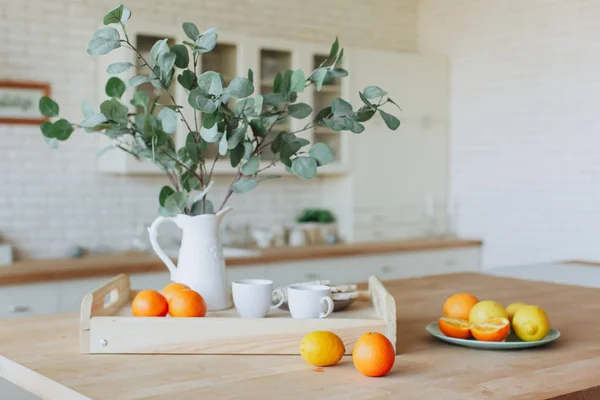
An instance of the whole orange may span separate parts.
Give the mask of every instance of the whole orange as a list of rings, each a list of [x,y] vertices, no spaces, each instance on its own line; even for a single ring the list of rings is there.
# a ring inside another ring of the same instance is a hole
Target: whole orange
[[[168,312],[168,303],[164,296],[155,290],[143,290],[136,295],[132,303],[132,313],[134,316],[155,317],[164,317]]]
[[[207,310],[206,304],[202,296],[196,292],[190,289],[184,289],[175,292],[169,302],[169,314],[173,317],[205,317]]]
[[[468,293],[458,293],[449,297],[445,302],[443,306],[443,316],[457,319],[468,320],[469,318],[469,314],[472,307],[480,301],[474,296]]]
[[[167,302],[169,302],[174,293],[180,290],[186,289],[190,289],[187,285],[180,283],[175,282],[171,282],[163,288],[161,292],[164,297],[166,298]]]
[[[370,377],[378,377],[386,375],[392,368],[395,361],[395,351],[393,346],[387,337],[379,333],[370,332],[361,336],[357,341],[354,347],[352,355],[353,362],[357,370],[363,374]]]

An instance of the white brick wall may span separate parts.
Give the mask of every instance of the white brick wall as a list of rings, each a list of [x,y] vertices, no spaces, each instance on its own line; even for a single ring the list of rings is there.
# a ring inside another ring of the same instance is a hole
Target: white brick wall
[[[157,191],[166,180],[160,177],[119,177],[102,175],[96,171],[95,145],[85,133],[79,132],[58,150],[51,150],[45,144],[37,127],[0,125],[0,235],[17,247],[20,258],[62,256],[69,246],[76,243],[86,246],[103,244],[116,248],[127,248],[140,222],[150,222],[156,214]],[[217,25],[224,30],[264,36],[271,35],[290,39],[328,43],[338,34],[343,45],[358,45],[397,50],[416,50],[416,0],[380,0],[367,2],[360,0],[181,0],[175,1],[133,0],[125,3],[133,10],[133,17],[175,24],[190,20],[202,27]],[[53,96],[59,101],[64,117],[80,119],[80,100],[95,98],[93,62],[85,53],[86,43],[106,11],[116,5],[118,1],[96,0],[0,0],[0,79],[43,81],[52,83]],[[309,183],[287,178],[263,182],[255,192],[233,199],[231,203],[238,211],[227,219],[242,223],[264,224],[289,221],[301,208],[320,204],[321,178]],[[221,177],[212,192],[221,198],[231,177]]]
[[[566,0],[420,0],[418,14],[418,40],[421,51],[448,54],[452,63],[451,84],[451,162],[452,189],[460,204],[459,232],[464,235],[483,238],[485,242],[484,265],[489,267],[573,258],[600,259],[600,103],[600,1]]]

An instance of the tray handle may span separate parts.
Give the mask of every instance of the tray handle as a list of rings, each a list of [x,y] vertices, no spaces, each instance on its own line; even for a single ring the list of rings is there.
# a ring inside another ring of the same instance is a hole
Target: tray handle
[[[397,350],[396,343],[397,339],[396,302],[392,295],[387,291],[382,283],[376,276],[373,275],[369,277],[369,294],[371,298],[373,306],[375,309],[378,316],[386,321],[386,336],[391,342],[395,350]]]
[[[124,274],[120,274],[102,286],[86,295],[83,299],[81,307],[80,322],[80,349],[82,353],[89,353],[90,348],[89,341],[90,319],[95,316],[110,316],[130,300],[131,293],[130,280],[128,275]]]

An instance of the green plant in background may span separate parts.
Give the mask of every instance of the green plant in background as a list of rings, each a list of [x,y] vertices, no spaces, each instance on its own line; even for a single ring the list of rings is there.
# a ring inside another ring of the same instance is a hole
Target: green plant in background
[[[296,219],[296,223],[312,223],[310,222],[319,223],[330,223],[335,222],[335,218],[333,214],[328,210],[322,209],[305,209]]]
[[[104,25],[118,25],[123,33],[111,26],[96,31],[88,44],[87,53],[92,56],[106,55],[116,48],[125,47],[135,52],[140,65],[124,62],[113,63],[107,67],[107,74],[115,75],[136,67],[148,67],[150,76],[133,76],[126,84],[116,76],[108,79],[105,89],[108,99],[101,104],[98,112],[85,101],[82,107],[84,120],[77,125],[63,118],[42,123],[40,128],[47,142],[53,147],[68,139],[76,128],[83,128],[87,133],[107,135],[114,143],[105,150],[120,149],[139,159],[151,161],[164,170],[172,185],[161,188],[159,195],[159,214],[164,215],[214,213],[214,208],[206,195],[210,187],[215,164],[219,158],[228,155],[235,176],[219,208],[223,207],[233,193],[244,193],[253,189],[263,180],[276,177],[264,175],[264,171],[278,162],[284,163],[287,171],[303,179],[311,179],[317,174],[317,168],[334,161],[333,151],[324,143],[313,143],[296,135],[301,132],[319,126],[325,126],[336,131],[364,132],[364,123],[378,113],[391,130],[399,128],[400,120],[380,108],[387,103],[396,104],[381,87],[369,86],[359,93],[363,106],[356,110],[346,100],[335,98],[329,107],[314,112],[308,104],[296,102],[298,94],[312,84],[319,90],[332,79],[346,77],[348,72],[338,66],[343,55],[337,39],[333,44],[328,58],[307,76],[299,69],[278,73],[274,80],[272,93],[254,96],[253,72],[249,69],[246,77],[236,77],[226,86],[222,76],[213,70],[197,75],[199,56],[214,49],[217,39],[217,28],[211,28],[201,33],[192,22],[183,23],[183,31],[190,40],[170,46],[166,39],[158,40],[151,49],[150,58],[146,59],[129,39],[125,28],[132,11],[120,4],[104,17]],[[166,93],[171,104],[160,104],[157,96],[153,100],[143,91],[136,91],[129,102],[140,111],[132,113],[122,98],[127,88],[133,88],[148,82]],[[194,109],[194,119],[187,119],[171,93],[171,87],[175,81],[187,91],[189,106]],[[310,116],[311,120],[302,129],[290,132],[277,129],[277,123],[288,117],[302,119]],[[39,109],[44,116],[52,118],[59,117],[59,105],[49,97],[40,99]],[[173,137],[179,120],[183,121],[187,137],[182,148],[176,148]],[[269,148],[274,155],[269,165],[260,167],[259,155]],[[206,156],[207,143],[218,143],[219,154],[210,161]]]

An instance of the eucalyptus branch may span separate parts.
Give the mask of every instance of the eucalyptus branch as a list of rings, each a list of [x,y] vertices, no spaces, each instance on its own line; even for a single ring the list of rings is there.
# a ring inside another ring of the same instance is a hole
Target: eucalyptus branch
[[[241,169],[239,166],[237,172],[235,175],[230,185],[227,193],[225,197],[218,210],[219,211],[223,208],[226,203],[233,193],[233,189],[232,188],[235,183],[241,176]]]

